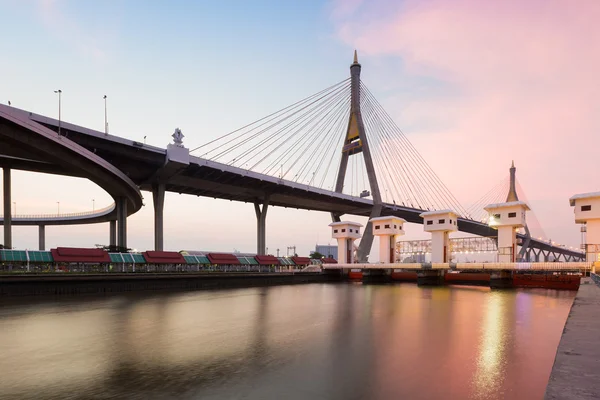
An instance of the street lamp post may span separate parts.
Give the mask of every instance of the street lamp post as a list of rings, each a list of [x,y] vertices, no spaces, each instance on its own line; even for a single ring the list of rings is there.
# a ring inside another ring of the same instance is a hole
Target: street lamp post
[[[108,130],[107,113],[107,97],[105,94],[103,98],[104,99],[105,111],[105,135],[108,135]]]
[[[59,110],[58,127],[58,134],[60,137],[61,133],[61,98],[62,90],[59,89],[59,90],[54,91],[54,93],[58,93],[59,97]]]
[[[95,199],[92,199],[93,207],[93,212],[95,212]]]
[[[16,217],[17,213],[17,203],[15,202],[13,202],[14,208],[14,214]]]
[[[60,202],[57,202],[57,216],[61,215],[60,214]]]

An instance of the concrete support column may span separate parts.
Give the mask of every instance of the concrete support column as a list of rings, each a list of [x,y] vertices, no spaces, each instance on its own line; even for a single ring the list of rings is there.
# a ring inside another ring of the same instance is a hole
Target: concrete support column
[[[116,246],[117,227],[116,220],[112,220],[110,221],[109,222],[109,245],[112,246]]]
[[[389,234],[387,235],[379,235],[379,263],[394,263],[395,251],[395,247],[398,235]]]
[[[116,202],[117,208],[117,219],[118,223],[117,234],[118,246],[122,248],[127,248],[127,199],[124,197],[119,197]]]
[[[39,249],[40,251],[44,251],[45,249],[45,225],[39,225]]]
[[[328,225],[332,228],[332,238],[337,239],[338,245],[338,256],[337,261],[341,264],[351,264],[355,262],[353,249],[355,240],[361,238],[360,229],[362,225],[356,222],[344,221],[334,222]]]
[[[164,247],[164,207],[165,187],[165,183],[160,183],[153,185],[152,189],[154,209],[154,232],[155,244],[154,249],[157,251],[163,251]]]
[[[449,263],[449,250],[450,246],[449,231],[443,230],[430,232],[432,233],[431,255],[431,259],[432,263]]]
[[[270,197],[266,196],[261,208],[260,203],[256,202],[254,203],[255,211],[257,219],[257,255],[266,255],[266,219],[269,203],[269,198]]]
[[[516,253],[517,247],[516,234],[515,230],[513,226],[499,226],[498,229],[498,247],[499,255],[498,261],[502,263],[514,263],[516,260]]]
[[[338,246],[338,263],[347,263],[349,264],[354,263],[354,254],[353,249],[354,239],[346,238],[337,238]]]
[[[12,229],[11,198],[11,172],[9,168],[3,168],[3,208],[4,220],[3,224],[4,228],[4,246],[9,249],[12,248]]]

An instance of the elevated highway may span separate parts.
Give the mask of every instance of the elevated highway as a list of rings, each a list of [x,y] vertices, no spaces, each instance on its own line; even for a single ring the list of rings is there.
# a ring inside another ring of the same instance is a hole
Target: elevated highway
[[[58,135],[50,129],[28,117],[26,112],[14,112],[9,108],[3,106],[0,110],[0,150],[3,170],[4,190],[4,215],[2,222],[4,229],[5,245],[11,248],[11,231],[12,219],[10,215],[10,204],[11,168],[50,173],[84,177],[94,182],[104,189],[115,201],[113,205],[92,213],[52,217],[19,218],[15,223],[19,224],[40,226],[40,247],[44,246],[42,233],[44,225],[59,224],[90,223],[110,221],[119,221],[119,243],[126,247],[126,218],[139,210],[142,206],[142,197],[138,186],[124,173],[109,162],[73,141]],[[116,237],[116,224],[114,233]]]
[[[374,205],[371,199],[357,197],[290,181],[190,155],[178,153],[172,156],[170,148],[164,149],[61,121],[59,137],[59,121],[48,117],[0,104],[0,166],[7,170],[14,169],[89,178],[103,188],[116,199],[122,198],[126,199],[127,216],[138,210],[143,205],[139,190],[152,191],[155,213],[155,249],[162,250],[162,215],[165,191],[251,203],[255,205],[259,225],[257,241],[264,240],[265,230],[264,220],[269,206],[274,206],[326,212],[340,215],[347,214],[368,217]],[[46,218],[16,218],[10,222],[15,225],[51,225],[104,222],[117,220],[119,202],[115,201],[115,205],[95,214],[69,217],[53,216]],[[425,210],[384,203],[381,214],[398,216],[414,223],[423,223],[419,214]],[[478,221],[460,217],[457,224],[460,231],[487,237],[497,237],[497,231]],[[565,254],[577,259],[584,255],[580,252],[557,247],[532,238],[529,247]],[[5,208],[5,216],[10,212],[10,208]]]

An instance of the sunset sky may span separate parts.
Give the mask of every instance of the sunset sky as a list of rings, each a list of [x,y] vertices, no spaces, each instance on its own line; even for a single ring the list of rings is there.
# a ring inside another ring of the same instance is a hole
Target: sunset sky
[[[62,120],[100,130],[104,127],[103,95],[107,95],[110,133],[165,148],[177,126],[185,133],[184,145],[192,148],[258,119],[348,77],[353,50],[358,49],[363,81],[462,205],[468,207],[506,177],[512,159],[516,162],[518,179],[548,238],[570,246],[579,246],[580,236],[567,200],[573,194],[600,190],[598,153],[600,146],[600,0],[467,1],[463,0],[217,1],[182,1],[0,0],[0,102],[57,118],[58,100],[53,90],[62,89]],[[173,250],[256,251],[254,206],[168,193],[165,204],[165,249]],[[109,205],[112,200],[103,190],[85,180],[14,171],[13,176],[13,200],[19,214],[85,211]],[[305,254],[317,244],[331,243],[327,213],[270,208],[267,219],[267,246],[272,254],[295,245],[299,254]],[[46,247],[108,244],[108,224],[46,228]],[[153,248],[152,194],[144,192],[146,207],[129,219],[128,246],[143,250]],[[37,248],[37,228],[15,227],[12,245],[18,248]],[[408,228],[409,238],[427,238],[419,224]]]

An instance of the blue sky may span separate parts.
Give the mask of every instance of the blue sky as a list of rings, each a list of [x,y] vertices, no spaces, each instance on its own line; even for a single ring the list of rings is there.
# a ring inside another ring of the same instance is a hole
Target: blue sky
[[[454,159],[450,169],[427,144],[441,135],[444,145],[461,147],[462,134],[453,143],[451,131],[461,128],[453,114],[468,115],[468,108],[430,108],[438,102],[470,97],[469,87],[436,69],[415,67],[413,55],[379,49],[362,29],[390,26],[390,16],[402,15],[404,2],[388,11],[389,2],[335,1],[178,1],[0,0],[0,102],[46,115],[57,116],[56,89],[62,89],[62,119],[102,131],[104,119],[103,95],[107,94],[110,133],[155,145],[165,148],[175,127],[183,129],[185,145],[194,148],[348,77],[353,48],[357,47],[363,68],[363,80],[464,206],[473,202],[506,176],[512,154],[504,154],[485,168],[486,182],[473,189],[468,180],[481,180],[481,176],[468,176],[473,167],[463,158]],[[167,194],[165,216],[165,248],[255,251],[255,219],[253,205]],[[62,213],[90,210],[93,198],[96,209],[112,202],[103,191],[85,180],[13,172],[13,196],[18,214],[55,212],[59,201]],[[328,214],[274,209],[269,210],[267,241],[268,250],[295,245],[303,255],[317,243],[329,243]],[[538,218],[551,221],[548,228],[554,239],[576,245],[579,238],[563,193],[547,202],[547,193],[532,187],[527,196],[546,212]],[[47,228],[47,247],[66,245],[86,247],[109,241],[107,225]],[[153,247],[151,194],[144,193],[147,205],[129,222],[129,246],[147,250]],[[20,248],[36,248],[37,234],[33,228],[14,228],[13,245]],[[521,155],[519,175],[523,186],[536,181],[535,173],[527,174],[525,155]],[[416,237],[425,237],[418,225],[408,230]],[[562,211],[557,221],[550,212],[559,205]],[[477,154],[486,152],[486,141],[481,141]],[[581,185],[567,190],[593,191]]]

